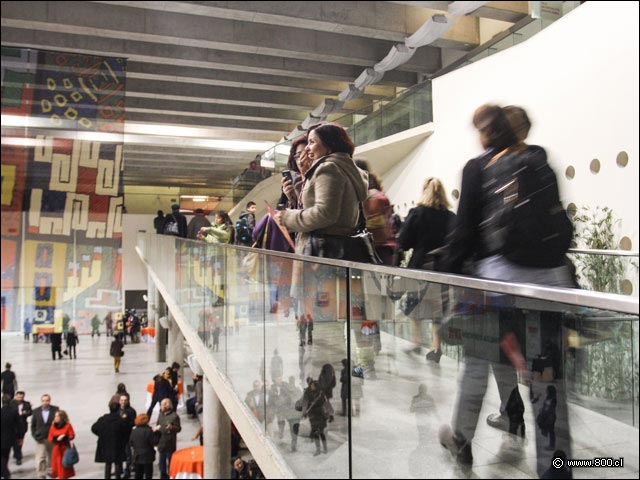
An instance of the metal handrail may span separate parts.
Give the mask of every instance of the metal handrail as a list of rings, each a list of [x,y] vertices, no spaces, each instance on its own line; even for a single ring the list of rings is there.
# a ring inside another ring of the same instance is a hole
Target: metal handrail
[[[403,277],[422,281],[449,285],[454,287],[467,288],[536,299],[576,306],[606,310],[633,315],[640,315],[639,299],[622,295],[567,288],[553,287],[524,283],[517,283],[493,280],[481,279],[468,276],[369,264],[279,252],[225,244],[208,244],[193,240],[181,239],[202,247],[209,247],[213,245],[218,248],[249,252],[256,252],[265,255],[341,268],[373,273],[393,277]],[[175,241],[176,237],[167,237],[167,241]]]
[[[600,255],[611,256],[634,257],[639,257],[639,251],[618,250],[592,249],[584,249],[572,248],[574,249],[569,249],[568,253],[573,254],[583,254]]]

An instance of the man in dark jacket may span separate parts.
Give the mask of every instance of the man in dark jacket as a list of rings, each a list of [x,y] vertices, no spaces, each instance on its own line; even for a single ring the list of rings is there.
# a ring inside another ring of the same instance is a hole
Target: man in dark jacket
[[[121,417],[125,422],[127,426],[126,431],[126,444],[125,448],[126,458],[126,464],[124,474],[124,478],[127,479],[130,477],[132,460],[131,455],[131,449],[129,443],[130,434],[131,434],[137,414],[136,410],[131,407],[129,401],[129,395],[120,395],[119,400],[120,409],[118,410]]]
[[[31,424],[31,432],[32,436],[36,442],[36,452],[35,456],[36,468],[36,477],[44,480],[47,476],[47,470],[51,470],[52,445],[48,440],[49,431],[56,413],[58,411],[58,407],[50,404],[51,400],[49,393],[41,396],[41,406],[34,409]]]
[[[56,361],[56,352],[59,360],[63,358],[62,353],[62,333],[51,333],[50,335],[51,341],[51,345],[52,359]]]
[[[158,234],[164,233],[162,231],[162,229],[165,219],[164,213],[162,210],[158,210],[157,213],[157,217],[154,218],[154,228]]]
[[[93,425],[91,429],[94,434],[98,436],[97,447],[95,457],[95,462],[100,463],[105,463],[105,479],[111,479],[111,467],[114,462],[116,479],[122,479],[122,462],[126,459],[125,451],[125,447],[127,443],[127,435],[128,427],[127,423],[120,415],[118,403],[112,402],[109,406],[110,413],[102,416]]]
[[[19,432],[21,427],[21,422],[20,417],[16,409],[9,404],[10,400],[8,396],[2,395],[1,422],[2,428],[0,429],[1,433],[1,474],[2,478],[10,479],[11,475],[8,469],[8,464],[10,451],[17,441]]]
[[[25,435],[28,430],[28,423],[27,421],[28,417],[32,415],[32,410],[30,402],[24,400],[25,395],[25,391],[17,391],[13,400],[10,401],[10,406],[15,409],[18,413],[20,420],[18,433],[16,441],[14,445],[14,455],[17,465],[21,465],[23,456],[22,453],[22,448]]]
[[[181,424],[179,416],[173,409],[173,405],[170,399],[166,398],[162,400],[160,408],[161,409],[157,423],[156,430],[160,432],[160,440],[158,444],[159,460],[160,473],[162,479],[169,479],[169,467],[171,458],[177,447],[177,435],[181,430]]]
[[[162,234],[169,235],[178,236],[183,238],[187,238],[187,224],[186,217],[180,213],[180,208],[178,204],[173,204],[171,208],[172,208],[172,213],[166,216],[164,222],[162,229]]]
[[[210,227],[211,225],[210,221],[206,217],[204,213],[203,209],[199,208],[194,211],[194,217],[189,221],[187,229],[187,238],[192,239],[197,239],[197,235],[202,227]]]

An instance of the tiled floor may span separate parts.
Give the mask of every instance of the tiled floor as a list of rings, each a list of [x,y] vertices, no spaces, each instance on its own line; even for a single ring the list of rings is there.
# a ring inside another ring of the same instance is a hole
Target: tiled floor
[[[536,478],[534,423],[530,409],[524,414],[529,436],[525,441],[515,441],[507,435],[486,425],[484,418],[498,408],[498,396],[494,381],[490,380],[473,446],[474,464],[470,470],[459,467],[438,441],[438,427],[450,421],[457,390],[458,362],[444,356],[439,365],[425,364],[424,356],[404,353],[410,345],[404,340],[382,333],[382,349],[375,358],[376,379],[368,378],[364,381],[361,414],[352,418],[352,473],[354,478]],[[128,345],[119,375],[114,374],[107,339],[82,336],[77,359],[51,362],[49,346],[23,343],[21,336],[2,334],[2,362],[11,361],[29,400],[37,407],[41,393],[50,392],[54,404],[67,409],[77,434],[81,460],[77,470],[79,478],[102,478],[102,464],[93,463],[96,438],[90,431],[91,424],[106,411],[106,404],[118,382],[125,382],[131,394],[133,407],[140,411],[145,409],[146,385],[165,365],[154,362],[153,344]],[[293,319],[276,318],[266,326],[250,325],[220,339],[220,352],[212,353],[219,365],[223,365],[240,398],[244,399],[254,380],[267,376],[273,351],[277,348],[284,365],[283,379],[293,376],[298,384],[308,376],[317,378],[323,363],[331,363],[336,370],[339,385],[334,389],[332,402],[336,411],[340,410],[340,361],[347,356],[343,325],[335,323],[316,323],[313,346],[298,347],[298,336]],[[638,477],[638,430],[579,406],[570,406],[575,459],[598,456],[625,457],[624,469],[574,469],[575,478]],[[266,428],[271,441],[278,446],[296,474],[309,478],[347,478],[349,457],[347,418],[337,416],[327,429],[328,453],[314,457],[315,445],[308,437],[309,423],[305,419],[301,423],[297,452],[291,453],[288,426],[281,440],[278,435],[275,421]],[[434,411],[426,418],[427,438],[419,441],[415,415],[409,411],[412,397],[416,395],[419,383],[424,383],[434,401]],[[28,435],[25,444],[25,462],[19,467],[12,461],[10,466],[15,478],[31,478],[34,471],[34,442]],[[191,439],[198,425],[183,414],[183,430],[179,437],[179,448],[195,444]],[[266,366],[262,361],[264,351],[268,352]]]
[[[131,397],[132,406],[140,413],[146,412],[146,386],[156,373],[161,372],[167,365],[155,362],[154,344],[126,345],[119,374],[114,374],[113,359],[109,355],[110,340],[104,335],[92,338],[86,335],[80,336],[80,342],[77,348],[77,359],[51,360],[50,345],[23,342],[23,335],[3,333],[1,339],[1,357],[3,367],[6,361],[11,363],[17,376],[19,389],[26,391],[26,400],[31,402],[33,408],[40,406],[40,396],[48,392],[52,398],[52,403],[67,411],[76,435],[75,443],[81,460],[76,466],[76,478],[98,479],[104,477],[104,464],[94,463],[97,438],[91,431],[92,424],[102,415],[108,413],[107,402],[115,392],[118,383],[124,382]],[[22,465],[18,467],[12,457],[9,466],[13,478],[35,478],[35,443],[29,432],[25,438],[23,451],[24,457]],[[185,411],[178,409],[183,429],[178,436],[178,449],[199,443],[191,440],[199,425],[196,420],[189,420]],[[158,478],[157,461],[153,471]],[[157,413],[153,414],[152,423],[154,423]]]

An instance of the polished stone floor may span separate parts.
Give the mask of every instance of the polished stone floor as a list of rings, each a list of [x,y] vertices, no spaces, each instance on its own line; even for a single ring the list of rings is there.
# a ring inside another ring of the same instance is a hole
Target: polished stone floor
[[[97,438],[91,431],[92,424],[102,415],[108,412],[107,404],[120,382],[125,384],[130,395],[133,408],[139,413],[146,412],[147,404],[146,386],[156,373],[161,372],[167,365],[155,362],[155,346],[151,344],[127,344],[119,373],[114,373],[113,360],[109,355],[110,340],[104,335],[92,338],[88,335],[81,335],[77,351],[77,359],[71,360],[66,357],[61,360],[51,361],[50,345],[23,342],[23,335],[1,333],[1,358],[3,367],[6,361],[11,362],[18,379],[18,387],[26,392],[26,400],[31,402],[33,408],[39,406],[41,394],[47,393],[51,394],[53,404],[67,411],[71,423],[76,433],[75,443],[79,453],[80,461],[76,466],[76,478],[98,479],[104,477],[104,464],[94,463]],[[25,438],[23,451],[24,457],[22,465],[18,466],[11,457],[9,467],[13,478],[35,478],[35,442],[29,432]],[[177,411],[181,418],[182,430],[178,436],[178,449],[199,444],[191,440],[199,426],[196,420],[190,420],[182,408]],[[157,462],[154,466],[155,477],[159,478]],[[152,417],[152,425],[157,417],[157,410]]]
[[[382,332],[381,349],[375,357],[375,375],[368,370],[363,386],[360,415],[352,418],[352,474],[354,478],[536,478],[535,436],[521,441],[486,425],[484,418],[497,409],[498,397],[495,383],[490,379],[473,446],[474,464],[471,469],[460,468],[438,441],[438,427],[450,421],[457,390],[458,361],[443,356],[439,365],[425,363],[424,356],[405,352],[412,345],[399,338]],[[51,361],[49,345],[25,343],[18,334],[2,334],[2,363],[9,361],[14,365],[20,388],[26,390],[28,399],[37,407],[41,393],[50,392],[53,403],[67,410],[75,430],[81,459],[77,469],[77,478],[102,478],[102,464],[93,463],[96,438],[90,431],[91,424],[106,411],[107,402],[119,382],[125,382],[137,411],[145,410],[147,382],[165,366],[154,361],[154,346],[150,344],[128,345],[119,374],[114,374],[108,339],[81,336],[77,360]],[[228,375],[240,399],[244,399],[254,380],[269,377],[274,349],[282,359],[282,375],[285,380],[292,376],[299,387],[309,375],[316,379],[324,363],[333,364],[339,382],[333,393],[332,404],[337,413],[340,409],[340,361],[347,356],[343,324],[316,322],[313,345],[300,348],[294,320],[280,316],[264,325],[243,325],[236,331],[220,338],[220,350],[211,356]],[[638,429],[579,406],[570,405],[574,458],[625,457],[624,469],[574,469],[574,478],[638,478]],[[280,438],[275,420],[267,426],[268,437],[280,450],[296,474],[308,478],[347,478],[349,459],[347,418],[337,416],[327,427],[328,453],[313,457],[315,446],[309,437],[309,420],[301,421],[298,452],[290,452],[290,436],[288,426]],[[433,412],[420,420],[427,437],[420,438],[415,414],[410,412],[411,401],[420,384],[426,384],[433,401]],[[25,460],[22,466],[10,465],[15,478],[32,478],[34,470],[34,441],[28,435],[25,442]],[[183,422],[178,448],[196,444],[191,439],[198,425],[179,409]],[[534,431],[533,413],[529,409],[525,414],[528,432]],[[355,358],[357,347],[368,346],[350,335]]]

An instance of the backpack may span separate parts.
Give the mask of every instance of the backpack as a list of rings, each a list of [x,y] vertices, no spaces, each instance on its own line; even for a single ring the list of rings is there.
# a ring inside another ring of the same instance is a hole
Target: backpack
[[[167,235],[171,235],[178,236],[179,234],[179,227],[177,219],[172,215],[170,220],[165,223],[163,230],[163,234]]]
[[[250,228],[248,219],[248,215],[242,215],[238,220],[235,225],[235,239],[238,244],[250,245],[252,242],[252,232]]]
[[[492,252],[499,252],[509,260],[520,265],[542,268],[550,268],[562,265],[573,236],[573,226],[560,201],[556,176],[548,164],[544,149],[536,146],[527,146],[526,150],[504,153],[500,159],[497,154],[486,165],[483,172],[483,194],[486,201],[483,214],[482,233],[486,244]]]

